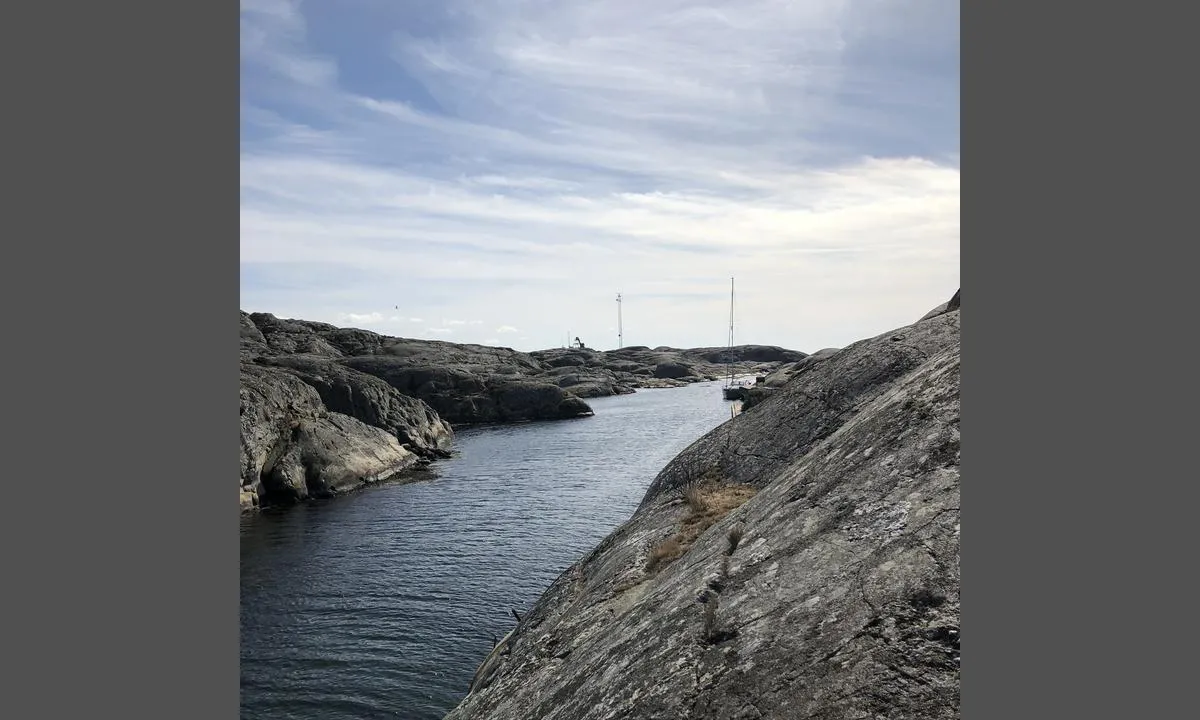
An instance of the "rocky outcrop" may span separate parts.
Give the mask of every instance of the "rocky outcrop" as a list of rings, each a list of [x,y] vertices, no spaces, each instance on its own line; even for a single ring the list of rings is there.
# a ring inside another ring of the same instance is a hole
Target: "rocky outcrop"
[[[419,459],[415,453],[402,445],[395,435],[345,414],[329,411],[314,388],[287,372],[243,363],[241,370],[240,406],[241,449],[240,500],[243,511],[269,504],[285,504],[315,497],[324,497],[391,477],[413,466]]]
[[[658,378],[677,379],[688,377],[698,377],[690,365],[679,362],[662,362],[655,365],[652,372],[654,377]]]
[[[566,348],[523,353],[507,348],[391,337],[363,330],[339,328],[325,323],[280,319],[270,314],[242,314],[243,357],[264,364],[298,366],[293,357],[300,357],[309,376],[322,365],[349,368],[380,379],[404,395],[421,399],[452,425],[579,417],[592,414],[584,399],[630,393],[640,388],[685,386],[690,383],[725,377],[731,370],[737,375],[769,373],[781,364],[801,361],[806,354],[773,346],[747,345],[732,348],[700,348],[688,349],[633,347],[612,351]],[[317,374],[330,375],[341,371],[329,370]]]
[[[633,517],[560,577],[480,666],[467,696],[446,720],[582,719],[959,717],[959,312],[958,308],[844,348],[804,367],[768,396],[688,447],[655,477]]]
[[[960,308],[960,291],[959,289],[949,301],[938,306],[921,318],[921,321],[935,317],[942,314],[956,310]]]
[[[259,358],[258,363],[266,367],[279,368],[312,387],[328,410],[354,417],[372,426],[386,430],[412,451],[425,458],[447,457],[451,448],[453,435],[449,425],[428,404],[402,393],[382,379],[318,356],[304,355]]]
[[[632,392],[640,388],[675,387],[727,377],[731,371],[736,375],[764,375],[784,365],[800,361],[808,356],[804,353],[774,346],[744,345],[731,348],[703,348],[681,349],[662,346],[652,349],[645,346],[635,346],[609,351],[570,348],[535,351],[529,355],[548,368],[546,373],[564,378],[572,392],[584,398]]]
[[[796,376],[828,358],[838,352],[839,348],[825,348],[809,355],[798,361],[784,364],[779,366],[774,370],[766,375],[764,383],[768,388],[777,388],[787,383]]]
[[[319,324],[282,320],[263,314],[241,314],[241,353],[241,449],[240,500],[242,511],[330,495],[398,476],[415,465],[448,455],[453,437],[451,426],[424,402],[403,394],[382,380],[341,364],[347,348],[369,346],[371,336]]]
[[[580,349],[562,349],[529,354],[506,348],[391,337],[359,329],[341,328],[325,323],[278,318],[268,313],[240,313],[243,421],[241,494],[244,508],[323,495],[392,475],[415,462],[447,456],[452,443],[452,425],[570,419],[593,414],[584,398],[630,393],[639,387],[670,387],[723,376],[731,366],[740,372],[752,372],[803,359],[805,354],[768,346],[742,346],[729,353],[722,349],[629,348],[609,353]]]
[[[451,364],[441,365],[413,364],[410,358],[379,355],[348,358],[344,361],[347,366],[382,379],[403,393],[422,399],[455,425],[513,422],[580,417],[593,414],[591,408],[583,401],[557,384],[534,378],[514,365]]]
[[[527,354],[504,348],[390,337],[363,330],[340,328],[325,323],[280,319],[268,314],[257,313],[243,316],[243,358],[250,356],[258,364],[290,368],[297,376],[321,390],[323,399],[335,398],[333,406],[349,407],[348,387],[358,404],[384,405],[365,414],[351,413],[373,425],[378,414],[385,417],[380,425],[415,443],[418,439],[397,430],[425,410],[418,408],[400,408],[398,397],[418,399],[435,412],[435,416],[453,425],[567,418],[591,415],[591,409],[575,394],[545,376],[547,368]],[[263,339],[259,340],[246,325],[247,319]],[[362,377],[369,376],[380,382],[368,384]],[[395,391],[388,395],[382,390],[386,386]]]

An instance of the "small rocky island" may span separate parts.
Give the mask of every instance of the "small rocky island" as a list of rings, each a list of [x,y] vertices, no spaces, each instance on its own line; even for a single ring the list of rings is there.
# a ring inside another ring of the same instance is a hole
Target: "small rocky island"
[[[240,330],[241,506],[243,511],[335,494],[397,476],[407,470],[449,455],[455,427],[478,424],[573,419],[593,414],[585,399],[635,392],[638,388],[675,387],[719,378],[729,373],[764,375],[804,359],[807,354],[771,346],[687,349],[632,347],[611,351],[569,348],[523,353],[508,348],[400,338],[310,321],[280,319],[270,314],[242,312]]]
[[[654,478],[632,517],[559,577],[481,664],[465,698],[446,720],[614,719],[959,718],[960,295],[956,295],[915,323],[842,348],[815,353],[778,368],[756,402],[688,447]]]

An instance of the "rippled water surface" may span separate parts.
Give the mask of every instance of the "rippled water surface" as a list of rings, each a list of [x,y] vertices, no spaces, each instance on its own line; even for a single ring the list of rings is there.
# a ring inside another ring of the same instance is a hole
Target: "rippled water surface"
[[[461,430],[456,437],[456,457],[435,463],[425,482],[376,487],[317,504],[243,518],[241,530],[241,677],[243,718],[374,718],[441,719],[464,695],[472,674],[497,638],[514,627],[510,607],[523,613],[558,575],[632,514],[650,481],[666,462],[698,437],[729,418],[730,405],[721,398],[720,383],[705,383],[678,389],[644,390],[633,395],[589,400],[597,415],[585,419]]]

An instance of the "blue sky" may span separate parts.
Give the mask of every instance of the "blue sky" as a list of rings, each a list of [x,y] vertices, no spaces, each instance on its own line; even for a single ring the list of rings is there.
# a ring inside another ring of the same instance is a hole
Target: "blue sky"
[[[599,349],[616,348],[617,292],[623,295],[624,345],[713,346],[726,340],[730,276],[737,280],[736,342],[780,345],[809,352],[852,342],[909,323],[949,297],[959,285],[959,6],[948,0],[728,0],[556,0],[241,0],[241,308],[362,328],[399,336],[485,343],[527,350],[563,345],[569,333]]]

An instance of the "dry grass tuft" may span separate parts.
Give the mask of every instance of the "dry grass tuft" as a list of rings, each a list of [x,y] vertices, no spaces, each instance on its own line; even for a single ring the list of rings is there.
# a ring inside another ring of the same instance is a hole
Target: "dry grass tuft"
[[[680,534],[685,545],[689,545],[706,530],[752,497],[757,492],[754,487],[746,485],[719,485],[707,483],[696,488],[697,505],[688,504],[691,512],[683,521]]]
[[[651,574],[683,555],[692,544],[709,528],[752,497],[758,491],[753,486],[737,484],[724,484],[711,480],[692,483],[681,488],[680,492],[687,504],[689,511],[682,521],[679,530],[675,536],[664,541],[652,550],[646,564],[646,571]],[[736,546],[732,530],[729,539],[731,546],[728,552],[731,553]],[[739,541],[742,532],[739,528],[737,536]]]
[[[647,560],[646,569],[647,573],[653,573],[661,565],[669,564],[682,555],[684,550],[677,537],[672,537],[662,542],[652,550]]]
[[[704,498],[701,491],[701,487],[699,484],[686,486],[682,490],[682,494],[684,499],[692,511],[698,513],[702,513],[707,509]]]

